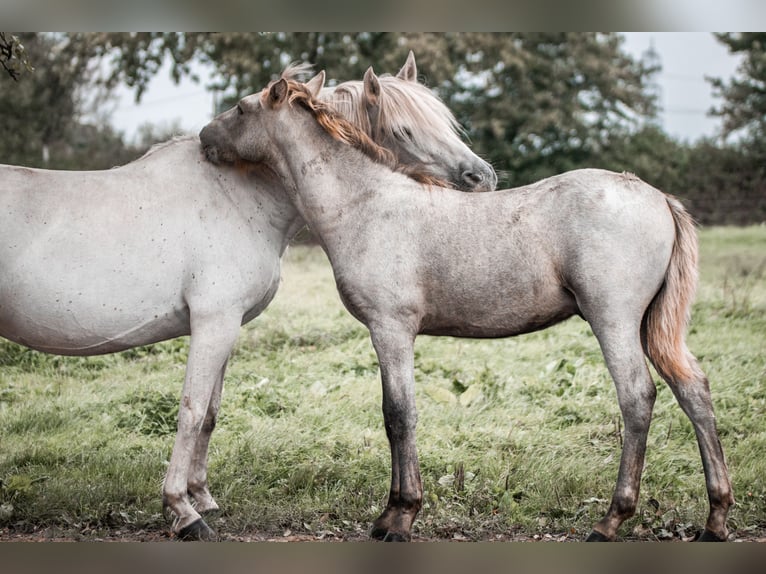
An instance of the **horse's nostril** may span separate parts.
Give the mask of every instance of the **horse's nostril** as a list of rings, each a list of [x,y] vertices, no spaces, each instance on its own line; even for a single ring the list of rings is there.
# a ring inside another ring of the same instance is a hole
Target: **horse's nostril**
[[[464,182],[472,185],[476,185],[482,182],[484,178],[483,178],[482,174],[471,171],[465,171],[461,174]]]
[[[497,184],[497,177],[490,164],[466,166],[460,173],[461,186],[465,191],[478,192],[490,191],[495,189]]]

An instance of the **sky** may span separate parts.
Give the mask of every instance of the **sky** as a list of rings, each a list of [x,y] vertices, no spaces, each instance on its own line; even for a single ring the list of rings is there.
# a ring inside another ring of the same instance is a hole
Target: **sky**
[[[739,62],[710,32],[625,32],[624,50],[638,59],[652,44],[659,55],[662,71],[656,76],[660,91],[661,124],[669,135],[691,143],[702,137],[714,137],[720,127],[720,119],[708,116],[709,109],[719,103],[713,96],[710,83],[705,80],[706,76],[728,79],[734,75]],[[120,88],[111,118],[112,124],[130,140],[134,138],[140,125],[147,123],[169,126],[176,122],[185,133],[197,133],[213,117],[213,94],[206,90],[204,82],[197,84],[186,78],[177,86],[170,77],[169,67],[165,66],[153,79],[139,104],[135,103],[134,93],[126,88]]]
[[[638,59],[652,44],[659,55],[662,71],[656,76],[660,89],[661,122],[666,132],[682,140],[693,142],[704,136],[715,136],[721,125],[720,119],[709,115],[710,108],[721,103],[720,99],[714,98],[711,85],[704,77],[729,79],[735,74],[741,57],[730,54],[726,46],[720,42],[709,32],[634,32],[625,34],[624,49]]]

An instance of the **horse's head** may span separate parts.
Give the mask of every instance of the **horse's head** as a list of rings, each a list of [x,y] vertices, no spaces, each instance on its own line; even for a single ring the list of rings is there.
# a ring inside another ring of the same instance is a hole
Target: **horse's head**
[[[264,123],[263,116],[264,111],[280,107],[287,93],[287,81],[284,77],[280,81],[272,82],[265,90],[242,98],[236,106],[218,115],[202,129],[199,135],[205,156],[211,163],[234,165],[244,163],[252,163],[268,161],[274,140],[280,135],[267,133],[269,124]],[[311,98],[317,96],[324,85],[325,75],[323,70],[307,83],[301,85],[307,96]]]
[[[435,94],[417,81],[417,71],[414,56],[411,51],[406,62],[396,76],[384,75],[379,77],[369,68],[362,81],[345,82],[334,88],[323,89],[325,76],[322,71],[306,84],[312,95],[326,101],[348,121],[367,135],[372,141],[393,154],[397,168],[425,179],[430,178],[465,191],[485,191],[495,189],[497,177],[492,167],[472,152],[460,137],[461,129],[451,112]],[[252,111],[260,97],[260,93],[243,98],[236,107],[217,116],[200,134],[208,159],[215,163],[235,163],[246,157],[256,157],[255,151],[262,143],[257,131],[247,131],[250,123],[244,111]],[[306,66],[294,66],[285,71],[283,77],[289,80],[295,75],[306,70]],[[235,153],[234,140],[239,141],[243,154]]]
[[[378,77],[369,67],[362,81],[351,81],[340,84],[333,90],[326,90],[320,97],[329,101],[344,117],[363,130],[378,144],[392,151],[397,157],[399,163],[429,174],[463,191],[485,191],[495,189],[497,177],[492,167],[471,151],[461,138],[461,128],[451,112],[433,92],[417,81],[417,69],[414,56],[411,51],[406,62],[396,76],[385,75]]]

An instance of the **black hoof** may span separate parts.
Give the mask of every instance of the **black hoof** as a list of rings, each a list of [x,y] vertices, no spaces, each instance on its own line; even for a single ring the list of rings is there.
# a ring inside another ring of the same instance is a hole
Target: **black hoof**
[[[586,542],[610,542],[610,539],[605,536],[597,531],[593,530],[589,535],[586,540]]]
[[[410,542],[411,538],[410,534],[393,533],[389,532],[382,539],[383,542]]]
[[[199,519],[180,530],[177,534],[178,539],[184,541],[217,541],[217,536],[213,530],[208,526],[202,518]]]
[[[370,534],[371,538],[385,542],[408,542],[412,539],[409,533],[401,534],[403,533],[390,532],[386,529],[373,529]]]
[[[720,537],[709,530],[705,529],[699,536],[695,541],[698,542],[725,542],[726,540]]]

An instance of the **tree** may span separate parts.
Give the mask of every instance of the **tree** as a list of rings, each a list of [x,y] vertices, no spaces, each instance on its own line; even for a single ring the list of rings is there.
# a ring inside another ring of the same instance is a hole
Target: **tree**
[[[693,165],[690,171],[690,184],[698,189],[697,209],[709,222],[741,224],[766,221],[766,112],[766,33],[722,33],[715,36],[734,54],[740,54],[742,59],[735,76],[728,83],[719,78],[710,78],[715,95],[723,99],[723,104],[711,111],[723,119],[722,133],[725,139],[735,133],[741,137],[727,145],[698,145],[693,151]]]
[[[685,198],[695,191],[688,188],[687,179],[690,151],[688,147],[667,135],[659,126],[650,124],[634,132],[626,133],[614,138],[610,146],[594,159],[591,167],[599,167],[616,171],[630,171],[662,191]]]
[[[91,42],[72,43],[65,35],[53,34],[24,33],[13,36],[14,42],[24,47],[23,56],[36,65],[16,77],[17,81],[11,89],[0,89],[0,163],[64,169],[95,169],[108,168],[135,158],[141,150],[126,149],[120,136],[108,125],[87,125],[82,122],[83,103],[91,96],[98,63],[93,59]]]
[[[597,157],[656,112],[656,103],[645,87],[656,70],[632,59],[620,50],[622,38],[615,34],[539,33],[418,35],[412,43],[421,47],[419,60],[424,68],[432,70],[439,91],[464,125],[475,148],[504,172],[505,183],[515,185],[530,182],[555,173],[592,164]]]
[[[229,93],[234,99],[259,90],[274,78],[292,61],[312,62],[317,70],[324,69],[330,78],[360,77],[370,64],[389,64],[396,54],[399,66],[408,52],[402,45],[396,50],[397,34],[375,33],[246,33],[240,32],[218,33],[148,33],[70,34],[70,41],[92,55],[108,62],[112,70],[105,83],[110,86],[117,82],[123,82],[136,89],[136,96],[139,100],[152,77],[156,74],[166,59],[170,62],[172,75],[177,82],[181,76],[193,77],[192,62],[214,65],[218,77],[211,88]]]
[[[31,72],[33,69],[29,62],[25,49],[18,36],[4,32],[0,32],[0,64],[7,73],[13,80],[17,80],[22,72],[26,70]]]
[[[57,44],[55,38],[29,33],[17,35],[29,58],[36,62],[35,73],[24,74],[12,90],[7,89],[0,91],[0,104],[2,127],[2,162],[32,165],[44,165],[45,150],[64,135],[71,126],[75,115],[77,105],[76,86],[82,77],[80,68],[60,61],[56,56]]]
[[[751,144],[761,145],[766,135],[766,33],[723,33],[715,35],[719,41],[727,45],[730,52],[743,56],[737,75],[728,83],[719,78],[710,78],[716,95],[724,99],[722,106],[714,109],[713,113],[723,118],[723,132],[726,137],[738,131],[742,131]]]
[[[96,43],[115,68],[109,81],[124,81],[136,87],[137,98],[167,56],[172,60],[174,77],[190,73],[190,63],[196,60],[214,65],[219,80],[213,86],[227,94],[223,105],[261,89],[291,61],[309,61],[327,72],[329,78],[360,78],[370,64],[378,71],[396,72],[411,48],[415,51],[421,75],[447,102],[465,128],[476,150],[486,156],[505,177],[503,184],[519,184],[571,168],[590,164],[597,156],[656,111],[656,103],[645,87],[656,69],[637,62],[621,51],[622,38],[616,34],[548,33],[544,34],[452,33],[232,33],[210,34],[172,33],[102,34]]]

